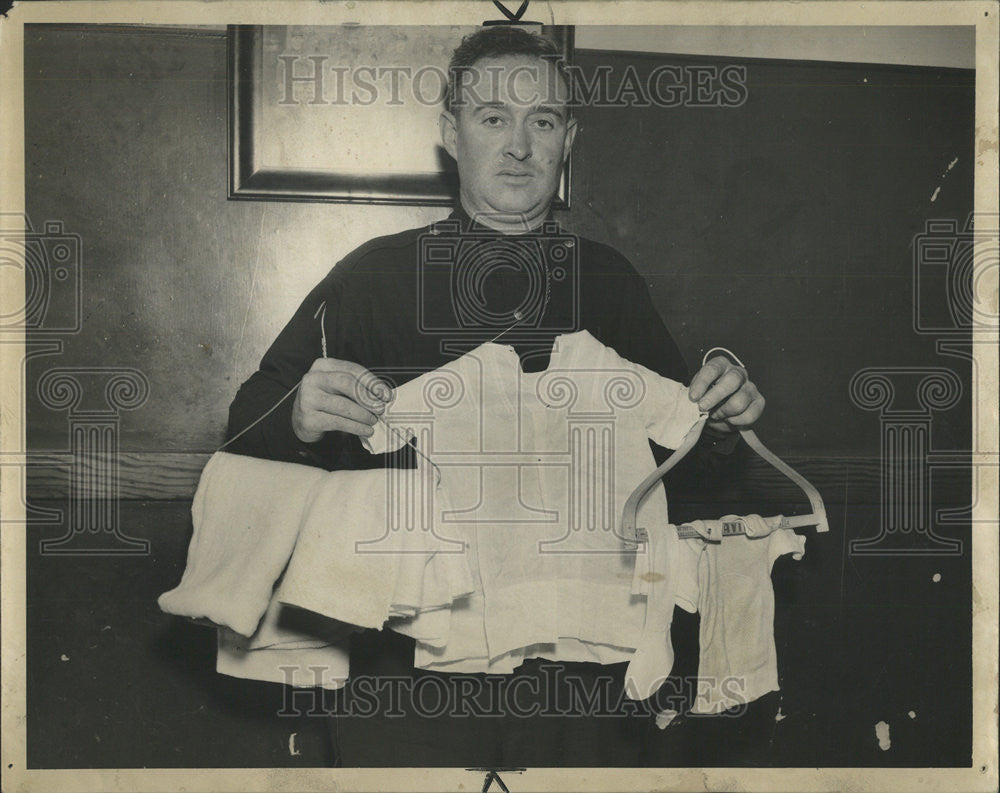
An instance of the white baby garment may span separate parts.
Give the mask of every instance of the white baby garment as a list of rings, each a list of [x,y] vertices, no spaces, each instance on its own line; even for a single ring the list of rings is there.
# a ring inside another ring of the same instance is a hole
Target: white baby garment
[[[254,634],[269,604],[274,586],[289,559],[297,538],[304,503],[310,490],[327,472],[313,467],[217,452],[210,459],[202,473],[192,506],[193,532],[181,581],[177,587],[160,595],[157,602],[164,612],[194,619],[205,619],[248,637]]]
[[[536,658],[564,662],[589,662],[601,664],[626,663],[633,655],[633,648],[624,648],[571,638],[560,638],[557,642],[536,644],[514,650],[492,658],[480,657],[470,657],[448,661],[442,649],[429,647],[418,642],[415,654],[415,667],[442,672],[510,674],[526,660]],[[452,648],[448,648],[450,656],[457,655]]]
[[[328,472],[312,467],[219,452],[212,457],[203,471],[192,507],[194,530],[181,583],[157,600],[163,611],[217,626],[217,671],[233,676],[303,685],[342,686],[348,675],[347,629],[337,620],[363,627],[380,627],[389,616],[429,613],[411,634],[433,645],[445,644],[450,621],[444,610],[454,598],[473,589],[464,546],[442,542],[431,530],[431,499],[422,483],[434,480],[419,469]],[[323,668],[317,678],[309,667]]]
[[[774,632],[774,594],[770,576],[773,563],[779,556],[790,552],[797,561],[804,554],[805,538],[790,529],[773,530],[772,525],[758,515],[726,516],[723,521],[743,520],[747,527],[747,535],[726,536],[719,542],[706,542],[701,539],[679,540],[677,604],[691,612],[701,612],[698,692],[691,712],[702,714],[720,712],[728,708],[750,702],[771,691],[779,690]]]
[[[354,628],[281,603],[274,593],[257,629],[249,638],[224,627],[217,627],[216,672],[234,677],[287,684],[298,687],[320,686],[331,689],[343,688],[349,675],[349,635]]]
[[[218,628],[216,672],[239,678],[287,684],[296,687],[320,687],[328,689],[339,689],[345,685],[349,675],[349,642],[345,639],[342,643],[292,647],[275,646],[256,648],[250,646],[250,640],[226,628]]]
[[[668,677],[675,661],[670,633],[676,596],[678,572],[678,539],[675,526],[669,525],[645,527],[648,538],[646,553],[636,565],[645,571],[641,578],[646,596],[646,616],[642,634],[626,670],[625,693],[629,699],[642,700],[653,695]]]
[[[557,336],[547,371],[525,374],[514,348],[496,343],[483,344],[461,357],[398,388],[384,416],[395,432],[380,429],[364,443],[374,453],[397,449],[404,438],[417,437],[418,448],[439,466],[453,512],[443,515],[442,533],[467,541],[478,591],[452,607],[448,645],[431,651],[418,645],[416,663],[440,666],[466,660],[488,668],[491,660],[534,645],[557,648],[568,639],[619,648],[635,648],[643,629],[646,599],[632,595],[635,546],[620,536],[618,525],[623,505],[635,487],[655,465],[647,439],[674,449],[699,418],[698,406],[688,398],[686,387],[625,360],[585,331]],[[658,488],[643,503],[639,520],[645,525],[667,524],[665,496]]]
[[[380,629],[391,616],[409,616],[428,609],[439,610],[474,588],[463,545],[441,539],[436,532],[440,512],[446,508],[445,493],[434,486],[433,471],[422,469],[382,469],[334,472],[324,477],[310,492],[299,537],[277,593],[282,602],[360,627]]]

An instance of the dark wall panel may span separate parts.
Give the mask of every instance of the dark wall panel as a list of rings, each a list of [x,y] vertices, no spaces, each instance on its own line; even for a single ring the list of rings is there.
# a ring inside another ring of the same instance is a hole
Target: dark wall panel
[[[917,335],[913,328],[913,242],[928,220],[944,218],[964,223],[972,210],[974,78],[971,72],[923,68],[751,61],[731,63],[746,67],[746,101],[734,107],[581,107],[575,148],[572,223],[580,233],[607,241],[629,257],[650,283],[656,304],[693,367],[711,346],[725,345],[746,361],[769,404],[759,432],[783,452],[810,457],[879,455],[879,428],[876,416],[851,404],[848,385],[854,372],[869,366],[948,366],[968,385],[971,374],[966,362],[936,354],[933,337]],[[585,75],[610,64],[610,98],[628,68],[634,68],[643,86],[654,67],[723,67],[727,59],[582,52],[576,58]],[[935,440],[943,448],[969,448],[969,398],[935,417]]]

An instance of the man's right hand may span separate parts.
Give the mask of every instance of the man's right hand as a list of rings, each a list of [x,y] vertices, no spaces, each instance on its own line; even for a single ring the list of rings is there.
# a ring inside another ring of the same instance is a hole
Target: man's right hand
[[[352,362],[328,358],[321,358],[316,360],[303,378],[294,402],[291,421],[294,433],[302,442],[311,443],[317,441],[328,431],[337,430],[364,437],[372,436],[374,424],[384,411],[385,405],[391,397],[391,389],[365,368]]]

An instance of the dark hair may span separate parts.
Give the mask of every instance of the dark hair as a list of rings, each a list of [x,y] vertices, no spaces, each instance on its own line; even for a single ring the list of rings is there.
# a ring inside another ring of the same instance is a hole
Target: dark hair
[[[550,38],[541,34],[533,34],[515,26],[498,25],[486,27],[465,36],[453,53],[449,64],[447,93],[445,99],[446,110],[453,113],[462,104],[457,102],[457,91],[462,82],[461,75],[470,70],[480,59],[507,56],[525,56],[536,57],[554,64],[567,87],[571,88],[568,74],[560,52]]]

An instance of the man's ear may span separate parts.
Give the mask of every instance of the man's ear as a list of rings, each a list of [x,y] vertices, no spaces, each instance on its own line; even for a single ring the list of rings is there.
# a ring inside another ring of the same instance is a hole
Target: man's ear
[[[573,145],[578,128],[577,119],[573,118],[570,118],[567,123],[567,127],[566,136],[564,141],[563,162],[565,162],[569,155]]]
[[[457,121],[454,115],[448,111],[442,111],[439,118],[439,125],[442,144],[450,156],[457,161]]]

